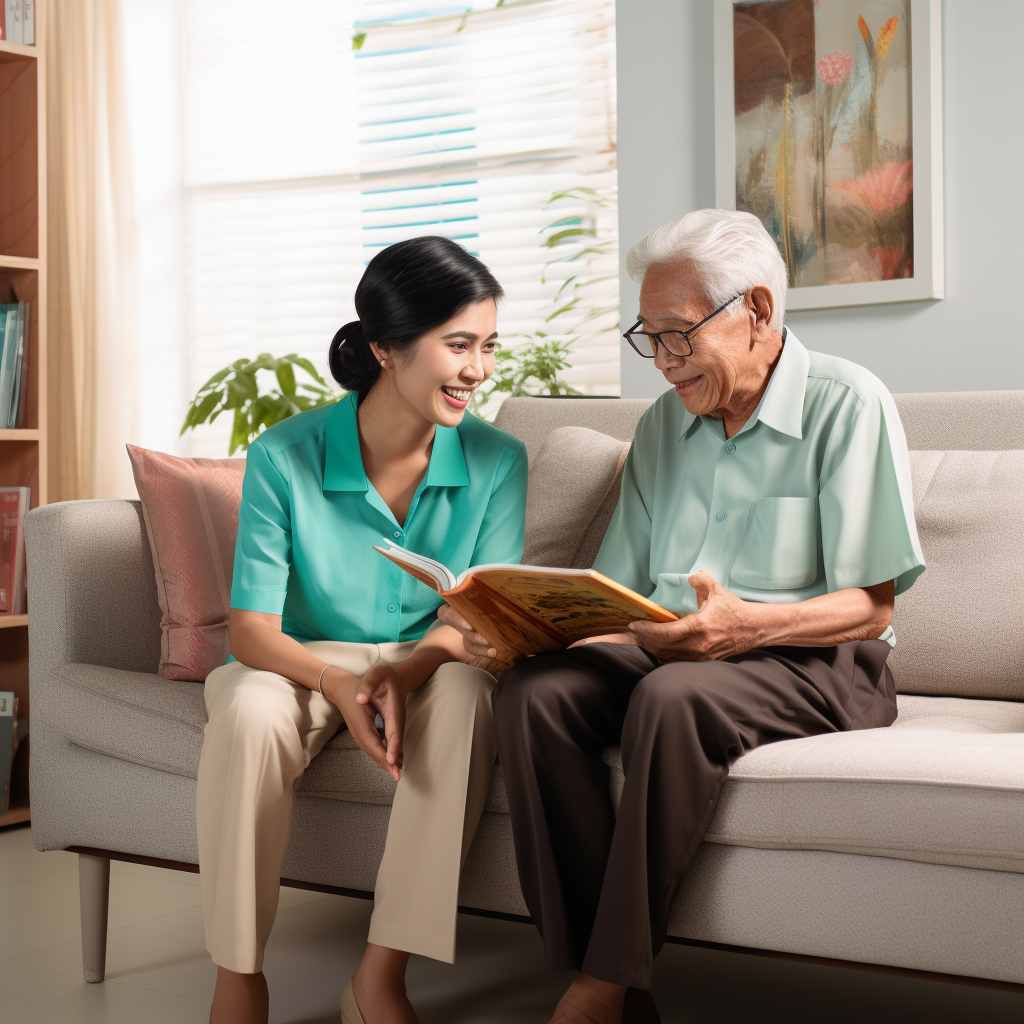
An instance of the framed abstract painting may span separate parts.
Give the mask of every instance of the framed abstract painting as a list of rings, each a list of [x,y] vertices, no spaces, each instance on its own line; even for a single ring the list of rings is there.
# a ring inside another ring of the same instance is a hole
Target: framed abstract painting
[[[940,0],[715,0],[715,92],[716,202],[719,208],[745,210],[757,216],[776,240],[789,273],[788,309],[807,309],[942,298],[943,290],[941,53]]]

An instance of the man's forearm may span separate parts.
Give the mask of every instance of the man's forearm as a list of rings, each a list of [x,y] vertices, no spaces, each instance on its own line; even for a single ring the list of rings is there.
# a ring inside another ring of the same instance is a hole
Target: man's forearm
[[[758,646],[786,646],[825,647],[856,640],[877,639],[892,622],[893,586],[892,581],[867,588],[853,588],[841,590],[792,605],[756,604],[749,610],[759,629]]]

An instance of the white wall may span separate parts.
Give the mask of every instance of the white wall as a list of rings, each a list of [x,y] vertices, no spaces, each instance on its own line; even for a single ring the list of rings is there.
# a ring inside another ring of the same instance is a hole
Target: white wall
[[[893,392],[1024,389],[1024,332],[1016,301],[1024,296],[1021,251],[1024,240],[1024,145],[1019,108],[1019,40],[1024,37],[1024,4],[1019,0],[943,0],[943,32],[945,227],[945,296],[944,300],[790,313],[786,320],[807,347],[858,361],[876,373]],[[620,253],[623,263],[628,246],[649,230],[694,209],[714,205],[714,162],[712,0],[621,0],[617,3],[619,198]],[[648,397],[666,389],[664,378],[622,342],[622,397]],[[623,331],[635,321],[638,287],[620,270]]]

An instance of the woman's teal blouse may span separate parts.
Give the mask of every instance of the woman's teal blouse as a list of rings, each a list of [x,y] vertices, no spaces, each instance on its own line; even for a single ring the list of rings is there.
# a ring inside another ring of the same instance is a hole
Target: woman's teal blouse
[[[266,430],[249,447],[240,508],[231,595],[232,608],[282,615],[282,631],[299,640],[332,640],[373,643],[420,639],[434,622],[441,601],[437,594],[372,549],[385,538],[444,563],[455,575],[478,563],[520,563],[523,549],[528,457],[522,442],[467,413],[458,428],[437,427],[428,469],[402,527],[365,475],[358,438],[355,394],[349,394],[333,405],[296,415]]]

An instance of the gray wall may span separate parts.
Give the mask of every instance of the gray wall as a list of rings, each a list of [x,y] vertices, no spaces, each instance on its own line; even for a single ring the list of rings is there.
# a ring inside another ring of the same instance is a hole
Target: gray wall
[[[941,300],[791,313],[786,320],[807,347],[849,358],[873,370],[893,392],[1024,389],[1024,333],[1015,300],[1024,297],[1020,251],[1024,235],[1024,201],[1020,180],[1024,164],[1018,77],[1020,39],[1024,37],[1024,3],[1019,0],[943,0],[945,298]],[[714,206],[712,0],[620,0],[617,4],[620,258],[642,234],[693,209]],[[659,394],[667,385],[659,373],[622,344],[622,397],[645,397]],[[634,322],[638,287],[620,269],[623,330]]]

